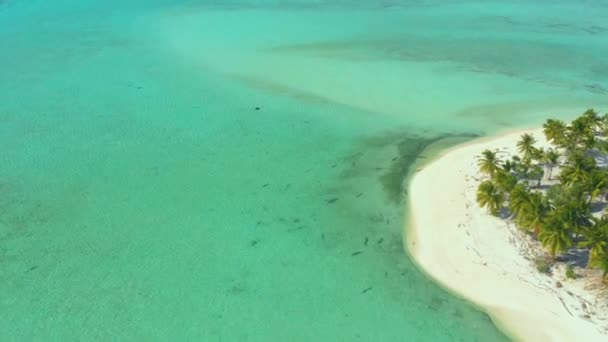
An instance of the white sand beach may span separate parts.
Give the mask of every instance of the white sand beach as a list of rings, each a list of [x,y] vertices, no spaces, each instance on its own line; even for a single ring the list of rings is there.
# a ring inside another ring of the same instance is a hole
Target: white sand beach
[[[481,178],[477,170],[477,156],[485,149],[498,149],[506,155],[515,153],[517,141],[522,133],[532,133],[538,141],[537,146],[548,147],[541,129],[513,132],[497,137],[480,139],[449,150],[417,172],[411,182],[409,196],[411,218],[406,241],[409,252],[425,272],[445,287],[478,305],[488,313],[499,327],[516,340],[531,341],[608,341],[608,310],[606,295],[601,298],[597,295],[602,289],[597,280],[596,272],[589,272],[588,276],[572,280],[565,279],[563,268],[554,270],[551,276],[540,273],[533,263],[533,257],[541,251],[538,244],[507,221],[490,215],[475,202],[476,190]]]

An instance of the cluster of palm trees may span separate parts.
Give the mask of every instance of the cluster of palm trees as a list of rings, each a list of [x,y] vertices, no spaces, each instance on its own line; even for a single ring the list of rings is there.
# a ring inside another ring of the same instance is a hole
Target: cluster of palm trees
[[[477,199],[480,206],[486,208],[494,215],[502,215],[513,220],[519,228],[524,230],[536,237],[553,258],[573,247],[589,248],[589,267],[602,269],[605,279],[608,274],[608,215],[604,215],[604,210],[608,185],[608,171],[598,166],[596,161],[605,158],[608,153],[608,114],[601,116],[595,111],[590,109],[568,124],[560,120],[550,119],[543,125],[543,132],[552,147],[546,150],[535,147],[536,140],[531,134],[523,134],[517,144],[518,155],[504,161],[497,151],[484,150],[478,162],[480,171],[489,178],[478,186]],[[559,173],[554,180],[553,170],[559,167]],[[547,179],[547,184],[543,187],[542,180]]]

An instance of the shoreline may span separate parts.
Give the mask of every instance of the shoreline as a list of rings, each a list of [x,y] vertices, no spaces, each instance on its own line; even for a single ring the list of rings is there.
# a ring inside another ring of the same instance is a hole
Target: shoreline
[[[559,268],[552,277],[537,272],[530,255],[539,249],[533,241],[507,221],[490,215],[475,202],[476,189],[479,182],[477,172],[476,157],[485,149],[500,149],[502,153],[511,154],[515,152],[516,142],[522,133],[531,133],[539,140],[540,146],[548,146],[540,128],[513,130],[494,136],[483,137],[442,151],[433,159],[418,166],[410,180],[408,205],[409,219],[404,236],[404,242],[407,251],[421,270],[442,286],[478,306],[491,316],[493,321],[508,337],[525,341],[567,341],[583,339],[590,341],[608,340],[608,331],[605,325],[608,318],[608,306],[592,304],[597,291],[588,290],[590,277],[567,281]]]

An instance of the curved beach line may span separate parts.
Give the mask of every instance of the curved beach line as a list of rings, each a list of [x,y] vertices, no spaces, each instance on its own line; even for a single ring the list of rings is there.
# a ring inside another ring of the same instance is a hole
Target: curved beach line
[[[532,133],[542,146],[547,146],[541,129],[527,129],[487,138],[482,138],[455,147],[444,152],[433,161],[426,164],[412,177],[409,188],[409,206],[410,220],[404,235],[406,247],[412,258],[424,272],[448,289],[480,306],[490,315],[499,328],[515,339],[526,341],[608,341],[608,336],[599,323],[589,316],[589,306],[583,303],[593,295],[585,290],[581,280],[570,282],[540,274],[524,250],[529,242],[511,225],[479,208],[475,200],[478,179],[476,158],[483,149],[498,149],[504,153],[514,153],[516,142],[522,133]]]

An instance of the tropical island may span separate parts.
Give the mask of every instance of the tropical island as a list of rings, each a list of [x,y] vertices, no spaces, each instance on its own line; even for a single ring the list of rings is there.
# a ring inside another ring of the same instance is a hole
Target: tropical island
[[[569,123],[551,118],[539,129],[522,130],[495,137],[484,138],[450,149],[433,161],[420,167],[414,175],[410,185],[410,223],[407,228],[407,249],[422,270],[445,287],[470,300],[484,309],[498,326],[516,340],[537,341],[608,340],[608,188],[608,115],[601,116],[594,110],[588,110]]]

